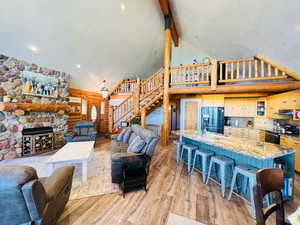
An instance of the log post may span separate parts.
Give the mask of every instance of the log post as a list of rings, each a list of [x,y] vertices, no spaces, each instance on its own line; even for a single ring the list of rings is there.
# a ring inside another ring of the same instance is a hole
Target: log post
[[[211,88],[212,90],[216,90],[217,86],[217,77],[218,67],[218,63],[216,59],[212,59],[211,62]]]
[[[108,118],[109,116],[108,120],[109,118],[108,125],[108,129],[109,133],[112,133],[113,129],[113,119],[114,121],[113,115],[113,111],[114,107],[113,106],[109,106],[109,109]]]
[[[137,81],[136,86],[134,90],[133,96],[134,100],[133,99],[134,105],[134,111],[137,115],[139,113],[140,107],[140,78],[137,78]]]
[[[164,145],[168,145],[169,143],[169,93],[168,93],[170,77],[170,71],[171,51],[171,32],[172,20],[171,15],[167,15],[166,17],[165,15],[165,43],[164,64],[164,75],[163,104],[163,123],[162,140],[162,144]]]
[[[141,126],[144,127],[145,127],[146,113],[145,109],[144,109],[142,110],[141,111]]]

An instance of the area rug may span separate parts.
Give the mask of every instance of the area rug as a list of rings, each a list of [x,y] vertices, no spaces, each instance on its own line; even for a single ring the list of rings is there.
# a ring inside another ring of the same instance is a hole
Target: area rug
[[[181,216],[171,213],[170,213],[168,217],[168,221],[167,221],[166,225],[205,225],[205,224],[189,219],[185,217]]]
[[[88,165],[88,178],[87,182],[81,182],[81,166],[76,164],[76,167],[73,179],[73,183],[71,192],[70,199],[71,200],[100,195],[113,193],[120,192],[119,186],[111,183],[111,160],[110,151],[98,151],[94,152]],[[30,166],[36,169],[39,177],[47,177],[47,167],[46,162],[51,155],[47,155],[35,156],[32,157],[20,158],[0,161],[0,165],[23,165]],[[61,164],[57,167],[62,166]]]

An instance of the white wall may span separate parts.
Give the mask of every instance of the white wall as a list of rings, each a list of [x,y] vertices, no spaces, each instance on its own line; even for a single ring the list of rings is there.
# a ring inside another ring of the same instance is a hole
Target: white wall
[[[161,125],[163,121],[163,107],[160,107],[158,108],[149,114],[147,115],[146,120],[146,124],[156,124]]]
[[[176,66],[182,64],[184,65],[193,64],[193,60],[196,59],[198,63],[202,62],[203,58],[207,57],[210,55],[209,54],[203,51],[199,45],[197,45],[197,43],[190,42],[183,39],[180,40],[180,44],[178,47],[172,46],[172,58],[171,62],[172,66]]]
[[[100,89],[98,85],[105,79],[110,87],[114,86],[119,80],[139,76],[148,76],[162,65],[163,59],[163,20],[158,1],[126,0],[101,1],[97,0],[65,0],[39,1],[33,0],[19,1],[13,0],[11,1],[1,1],[0,14],[1,27],[0,44],[1,53],[61,71],[69,72],[72,76],[71,87],[92,91],[96,91]],[[29,44],[35,45],[40,51],[33,52],[28,49]],[[121,3],[125,4],[127,10],[121,11]],[[81,67],[77,68],[78,63]]]

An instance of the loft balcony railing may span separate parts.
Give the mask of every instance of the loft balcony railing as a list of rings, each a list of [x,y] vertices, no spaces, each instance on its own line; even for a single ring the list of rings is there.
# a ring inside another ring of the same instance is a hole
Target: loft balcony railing
[[[171,77],[170,82],[171,80],[170,86],[186,85],[193,84],[209,84],[211,76],[211,64],[209,63],[202,63],[200,64],[196,64],[180,66],[175,66],[171,67]]]
[[[281,71],[276,67],[272,66],[271,64],[267,63],[262,59],[258,59],[254,57],[254,58],[239,59],[233,60],[220,61],[219,64],[220,65],[219,70],[220,77],[219,81],[220,83],[233,82],[251,81],[266,80],[270,80],[287,79],[287,76],[285,72]]]

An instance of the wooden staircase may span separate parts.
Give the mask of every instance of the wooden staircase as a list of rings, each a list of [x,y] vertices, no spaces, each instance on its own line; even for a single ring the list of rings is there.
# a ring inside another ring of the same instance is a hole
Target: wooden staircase
[[[129,80],[121,81],[113,90],[109,95],[116,95],[120,94],[124,95],[128,95],[121,104],[110,109],[110,125],[111,133],[118,129],[123,121],[129,122],[135,118],[141,118],[142,125],[144,124],[145,116],[152,111],[161,105],[163,97],[163,69],[161,68],[150,77],[145,79]]]

